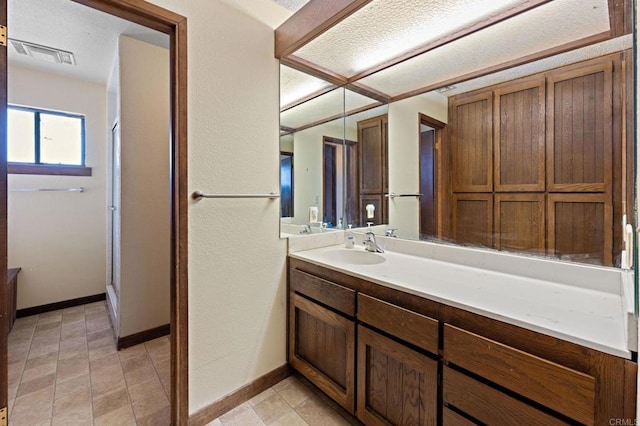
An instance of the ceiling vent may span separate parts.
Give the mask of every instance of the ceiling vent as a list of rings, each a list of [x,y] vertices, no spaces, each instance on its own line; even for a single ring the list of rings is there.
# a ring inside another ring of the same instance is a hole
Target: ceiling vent
[[[76,65],[75,59],[73,53],[53,48],[19,40],[10,39],[10,43],[18,54],[29,56],[41,60],[51,63],[55,63],[72,65]]]
[[[443,93],[454,89],[458,86],[452,85],[448,85],[443,87],[442,87],[436,90],[436,92],[441,93]]]

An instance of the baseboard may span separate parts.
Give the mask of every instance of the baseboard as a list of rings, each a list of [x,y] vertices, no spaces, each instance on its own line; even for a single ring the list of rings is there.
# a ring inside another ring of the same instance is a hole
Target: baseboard
[[[292,370],[288,363],[260,377],[244,386],[196,412],[189,417],[189,426],[203,426],[214,420],[232,409],[245,402],[283,380],[292,374]]]
[[[127,336],[118,338],[117,345],[117,349],[119,350],[143,343],[160,337],[165,336],[170,334],[170,327],[169,323],[164,325],[140,332]]]
[[[15,315],[19,318],[35,315],[58,310],[96,302],[106,300],[106,293],[101,293],[99,294],[63,301],[27,308],[17,310]]]

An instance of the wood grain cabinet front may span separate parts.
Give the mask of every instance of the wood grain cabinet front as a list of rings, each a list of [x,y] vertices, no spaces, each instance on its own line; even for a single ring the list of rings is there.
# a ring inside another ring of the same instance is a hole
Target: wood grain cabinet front
[[[437,420],[437,380],[438,362],[414,350],[363,326],[358,325],[357,332],[358,336],[357,407],[357,418],[367,425],[435,425]]]
[[[355,322],[325,307],[298,294],[291,292],[290,297],[290,303],[289,360],[290,364],[314,384],[349,412],[354,413],[355,388],[354,384],[355,376],[354,364],[355,356]]]

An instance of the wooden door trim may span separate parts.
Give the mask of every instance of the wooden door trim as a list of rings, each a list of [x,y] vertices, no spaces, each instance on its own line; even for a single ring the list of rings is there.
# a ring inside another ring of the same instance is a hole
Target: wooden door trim
[[[3,135],[0,139],[0,233],[0,409],[8,408],[8,336],[11,318],[11,314],[8,310],[9,306],[9,292],[7,284],[7,234],[7,148],[7,104],[8,100],[7,77],[7,47],[0,49],[0,113],[2,118],[0,122],[0,130]],[[1,0],[0,5],[0,25],[7,26],[7,0]]]
[[[171,307],[170,311],[171,347],[171,423],[176,426],[187,425],[189,416],[188,395],[188,238],[187,209],[188,205],[187,176],[187,44],[187,19],[183,16],[142,0],[72,0],[78,3],[168,34],[170,38],[170,59],[171,145],[170,191],[171,195]],[[6,168],[6,157],[0,161],[0,167]],[[0,241],[0,245],[6,248],[6,237]],[[0,172],[0,176],[6,180],[6,170]],[[2,217],[6,229],[6,212]],[[6,192],[2,200],[6,206]],[[0,265],[3,272],[7,268]],[[0,191],[6,191],[4,187]]]
[[[444,222],[446,203],[448,199],[447,193],[448,177],[448,163],[445,159],[444,142],[444,135],[447,124],[425,114],[419,113],[418,130],[418,145],[421,146],[420,140],[421,136],[420,128],[423,123],[435,129],[434,140],[434,163],[436,168],[434,176],[436,181],[434,187],[436,192],[435,196],[436,210],[436,238],[443,238],[444,234]],[[419,152],[417,157],[419,192],[421,192],[420,185],[422,181],[422,169],[420,163],[421,153]],[[418,223],[421,224],[421,210],[419,207],[418,216]],[[421,228],[418,233],[421,233]]]

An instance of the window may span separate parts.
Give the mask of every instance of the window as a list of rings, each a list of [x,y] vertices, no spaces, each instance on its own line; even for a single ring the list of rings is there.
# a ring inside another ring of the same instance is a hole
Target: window
[[[86,176],[91,176],[91,169],[85,166],[85,118],[81,115],[16,106],[8,106],[8,148],[7,157],[9,164],[9,173],[30,174],[77,175]]]

